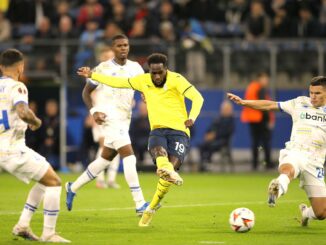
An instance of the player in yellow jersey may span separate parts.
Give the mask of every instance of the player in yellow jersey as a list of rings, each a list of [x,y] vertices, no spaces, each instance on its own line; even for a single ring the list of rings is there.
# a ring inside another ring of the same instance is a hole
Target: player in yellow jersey
[[[196,88],[187,81],[181,74],[173,72],[167,69],[167,57],[159,53],[153,53],[146,59],[149,67],[149,73],[142,74],[131,78],[114,77],[92,72],[89,67],[83,67],[79,69],[77,73],[86,78],[90,78],[99,82],[113,87],[122,88],[130,88],[142,92],[146,100],[151,130],[149,137],[148,149],[153,159],[157,166],[157,174],[160,178],[153,198],[139,222],[139,226],[148,226],[152,219],[153,215],[159,206],[160,202],[169,189],[172,184],[179,185],[183,185],[183,180],[176,171],[179,169],[189,148],[189,141],[190,133],[189,128],[193,126],[203,104],[203,98]],[[188,115],[185,103],[185,97],[192,101],[192,107]]]

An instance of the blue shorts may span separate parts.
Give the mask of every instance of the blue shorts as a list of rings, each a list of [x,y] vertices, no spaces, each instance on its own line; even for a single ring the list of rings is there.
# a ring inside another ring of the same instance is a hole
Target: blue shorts
[[[185,157],[188,152],[190,144],[190,140],[188,135],[185,132],[177,130],[166,128],[158,128],[160,129],[155,129],[151,131],[149,137],[148,148],[149,150],[155,147],[160,146],[164,148],[167,151],[168,155],[172,155],[177,157],[180,161],[182,164],[183,162]]]

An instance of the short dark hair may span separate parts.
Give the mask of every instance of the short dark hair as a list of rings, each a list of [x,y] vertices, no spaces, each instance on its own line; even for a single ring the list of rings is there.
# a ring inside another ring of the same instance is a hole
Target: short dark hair
[[[123,39],[129,40],[127,36],[123,34],[118,34],[114,36],[111,40],[110,44],[113,45],[116,40]]]
[[[3,51],[0,56],[0,65],[5,66],[3,67],[8,67],[13,65],[19,62],[23,61],[24,58],[22,53],[19,50],[15,49],[8,49],[4,51]]]
[[[149,67],[152,64],[158,64],[162,63],[164,67],[167,67],[167,62],[168,60],[166,55],[159,53],[154,53],[149,56],[148,55],[147,62]]]
[[[326,85],[326,77],[322,76],[316,76],[318,77],[313,77],[310,82],[310,85],[313,86],[323,86],[325,89]]]

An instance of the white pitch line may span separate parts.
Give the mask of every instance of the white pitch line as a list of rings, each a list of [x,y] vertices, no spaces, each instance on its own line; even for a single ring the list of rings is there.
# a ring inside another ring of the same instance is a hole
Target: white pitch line
[[[191,204],[186,204],[161,206],[165,209],[168,208],[178,208],[197,207],[201,207],[222,206],[226,206],[235,205],[239,206],[248,205],[260,205],[264,204],[265,206],[266,202],[264,201],[258,201],[253,202],[227,202],[211,203]],[[101,208],[81,209],[75,209],[71,212],[85,212],[104,211],[116,211],[133,210],[136,208],[132,207],[125,207],[121,208],[115,207],[117,208]],[[20,211],[0,211],[0,216],[3,215],[18,215],[22,212]],[[290,203],[299,202],[303,200],[282,200],[284,201],[280,201],[280,203]],[[59,212],[68,212],[67,210],[63,209]],[[41,208],[40,210],[35,212],[42,212]]]
[[[200,244],[225,244],[225,242],[221,241],[199,241]]]

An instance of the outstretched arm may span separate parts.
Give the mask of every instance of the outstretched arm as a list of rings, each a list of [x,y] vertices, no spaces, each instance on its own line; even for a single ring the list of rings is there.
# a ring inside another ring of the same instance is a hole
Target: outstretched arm
[[[266,100],[244,100],[238,96],[231,93],[227,93],[227,97],[232,101],[237,104],[243,106],[258,110],[265,111],[270,111],[279,110],[278,103],[274,101]]]
[[[118,88],[133,88],[130,83],[128,78],[117,77],[109,76],[94,72],[89,68],[91,67],[82,67],[78,69],[77,74],[86,78],[91,78],[91,79],[103,84],[107,85],[111,87]]]

